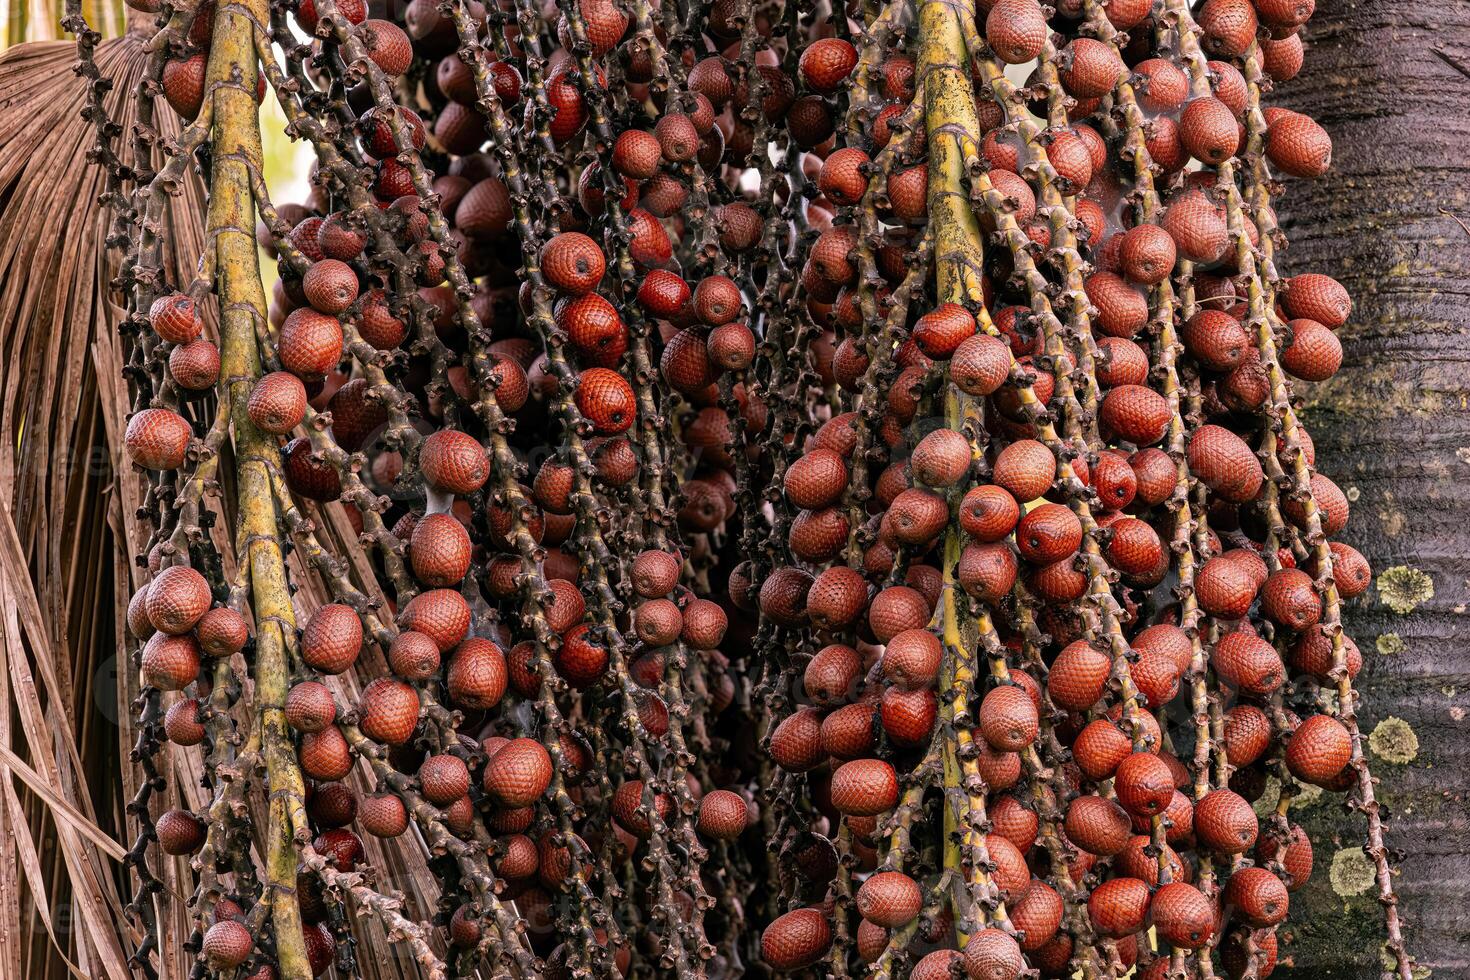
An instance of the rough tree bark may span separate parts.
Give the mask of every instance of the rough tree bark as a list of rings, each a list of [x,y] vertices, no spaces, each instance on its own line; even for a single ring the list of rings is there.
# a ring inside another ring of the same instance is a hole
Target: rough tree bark
[[[1453,0],[1321,0],[1306,32],[1307,68],[1270,100],[1309,113],[1328,129],[1334,141],[1334,168],[1324,181],[1294,181],[1280,200],[1289,249],[1279,261],[1282,276],[1315,270],[1339,278],[1355,298],[1354,315],[1342,331],[1346,363],[1333,380],[1303,394],[1321,468],[1347,491],[1355,514],[1344,537],[1373,560],[1377,587],[1345,607],[1346,626],[1365,654],[1362,725],[1389,822],[1387,845],[1402,855],[1397,886],[1409,947],[1421,965],[1440,977],[1470,976],[1470,800],[1470,650],[1464,642],[1470,593],[1470,226],[1470,189],[1464,177],[1464,148],[1470,141],[1470,5]],[[1293,897],[1292,941],[1282,947],[1296,962],[1276,975],[1368,978],[1380,975],[1381,924],[1362,845],[1362,818],[1318,801],[1300,810],[1317,847],[1317,872],[1308,888]]]

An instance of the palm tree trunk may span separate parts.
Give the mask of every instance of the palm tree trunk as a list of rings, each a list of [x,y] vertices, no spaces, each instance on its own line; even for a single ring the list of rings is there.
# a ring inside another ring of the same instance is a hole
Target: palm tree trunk
[[[1363,729],[1388,820],[1387,845],[1402,856],[1397,882],[1408,945],[1420,965],[1441,977],[1463,977],[1470,968],[1470,846],[1470,647],[1464,642],[1470,594],[1470,276],[1470,187],[1464,177],[1464,151],[1470,141],[1470,6],[1453,0],[1321,0],[1306,32],[1307,68],[1270,100],[1310,114],[1327,128],[1334,141],[1334,167],[1323,181],[1294,181],[1281,198],[1283,228],[1292,245],[1279,262],[1282,277],[1313,270],[1339,278],[1356,300],[1353,316],[1341,332],[1347,358],[1337,377],[1305,393],[1305,420],[1316,442],[1318,466],[1348,492],[1354,516],[1344,537],[1373,561],[1377,587],[1344,607],[1346,626],[1363,651]],[[1297,895],[1282,954],[1293,958],[1276,975],[1375,978],[1382,973],[1380,914],[1361,853],[1362,819],[1319,801],[1302,809],[1303,819],[1318,844],[1314,880]]]

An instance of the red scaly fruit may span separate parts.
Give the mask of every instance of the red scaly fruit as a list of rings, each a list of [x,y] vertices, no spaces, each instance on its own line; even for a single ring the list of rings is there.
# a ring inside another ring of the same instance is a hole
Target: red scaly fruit
[[[183,690],[198,677],[200,665],[200,653],[197,643],[190,634],[175,636],[163,633],[155,633],[143,648],[140,667],[144,683],[165,691]]]
[[[646,180],[658,173],[662,162],[662,152],[658,139],[651,133],[644,130],[630,129],[620,133],[614,144],[612,156],[612,168],[622,176],[638,180]]]
[[[284,711],[287,722],[294,729],[305,734],[321,732],[336,720],[336,704],[330,690],[324,685],[314,681],[303,681],[293,686],[287,694]]]
[[[1333,376],[1341,366],[1344,354],[1341,342],[1331,330],[1318,322],[1308,319],[1294,319],[1288,323],[1288,341],[1280,352],[1281,365],[1291,374],[1304,381],[1313,382],[1324,381]]]
[[[1255,845],[1259,829],[1258,820],[1249,802],[1229,789],[1217,789],[1208,793],[1195,803],[1193,825],[1196,836],[1201,844],[1220,853],[1230,855],[1244,853]]]
[[[1122,851],[1131,837],[1131,823],[1127,814],[1116,802],[1094,795],[1081,795],[1068,804],[1064,824],[1067,839],[1084,850],[1100,856],[1112,856]]]
[[[727,790],[717,789],[709,792],[700,800],[696,826],[699,832],[705,836],[716,840],[733,841],[743,833],[749,822],[748,808],[744,799],[736,793]]]
[[[1026,965],[1020,946],[1011,935],[996,928],[987,927],[970,935],[963,952],[964,968],[969,980],[1017,980]]]
[[[1052,699],[1058,706],[1077,711],[1084,711],[1090,708],[1101,698],[1112,669],[1111,657],[1080,639],[1068,645],[1055,659],[1047,677],[1047,689]]]
[[[450,514],[425,514],[415,525],[409,544],[409,554],[415,576],[426,585],[433,587],[444,587],[458,584],[468,572],[471,559],[471,543],[468,533],[458,519]]]
[[[183,465],[192,435],[191,427],[183,417],[169,409],[149,409],[141,410],[129,420],[125,434],[125,446],[134,464],[149,470],[164,471],[176,469]]]
[[[340,674],[351,668],[359,656],[363,639],[363,628],[357,613],[350,606],[334,603],[321,606],[309,619],[301,637],[301,656],[308,666],[325,673]]]
[[[838,812],[853,816],[874,816],[890,810],[897,803],[898,791],[896,774],[892,766],[883,760],[873,759],[857,759],[845,763],[833,773],[830,790],[831,803]]]
[[[316,733],[307,733],[302,736],[298,752],[303,773],[313,779],[328,781],[338,781],[345,778],[352,769],[352,755],[346,739],[334,724]]]
[[[993,748],[1002,751],[1020,751],[1034,742],[1039,732],[1038,712],[1029,695],[1020,687],[1009,685],[996,688],[987,693],[982,700],[978,714],[979,729],[986,742]]]
[[[469,791],[470,777],[466,763],[455,755],[438,754],[425,759],[418,769],[418,776],[424,798],[435,805],[444,806],[455,802]]]
[[[530,807],[541,797],[549,785],[553,774],[550,756],[538,740],[527,738],[517,738],[497,748],[487,761],[482,782],[483,791],[498,805],[508,808]]]
[[[380,838],[391,838],[398,837],[406,831],[408,822],[407,810],[399,797],[391,794],[374,794],[363,798],[359,806],[358,824],[366,832]]]
[[[1346,728],[1333,717],[1319,714],[1303,720],[1287,743],[1285,758],[1288,768],[1297,778],[1315,785],[1328,784],[1338,776],[1348,764],[1352,751],[1352,739]]]
[[[553,660],[558,674],[574,688],[582,689],[597,683],[607,671],[608,657],[607,649],[599,642],[593,639],[587,626],[578,625],[564,635],[562,647],[556,651]]]
[[[1007,64],[1017,65],[1029,62],[1039,56],[1049,36],[1049,32],[1044,14],[1036,0],[998,0],[990,9],[985,21],[985,34],[987,43],[996,56]]]
[[[420,467],[427,484],[434,489],[456,494],[470,494],[481,488],[489,477],[489,459],[483,446],[469,434],[455,430],[444,429],[430,434],[421,443],[419,454]]]
[[[1317,594],[1312,577],[1299,569],[1283,568],[1271,574],[1261,589],[1261,610],[1266,617],[1279,626],[1299,632],[1303,631],[1316,624],[1321,618],[1323,607],[1321,597]]]
[[[542,273],[551,286],[571,295],[580,296],[596,288],[605,271],[605,257],[595,241],[581,232],[564,232],[554,236],[543,245],[539,257]]]
[[[1043,496],[1051,486],[1055,477],[1057,464],[1052,452],[1042,443],[1035,440],[1025,439],[1013,442],[1004,448],[996,458],[992,473],[993,481],[1008,491],[1021,503],[1027,503]]]
[[[191,297],[182,293],[174,293],[157,298],[149,309],[149,324],[160,338],[171,344],[186,344],[198,338],[203,330],[203,322],[197,306]]]
[[[1255,498],[1264,479],[1263,470],[1253,451],[1238,435],[1220,426],[1208,424],[1199,427],[1190,437],[1187,453],[1190,470],[1212,491],[1230,502],[1243,503]]]
[[[808,45],[802,52],[799,62],[799,71],[806,86],[816,93],[829,94],[837,91],[857,64],[857,52],[851,43],[839,38],[821,38]]]
[[[1242,867],[1232,873],[1224,891],[1225,904],[1233,909],[1234,915],[1256,928],[1267,928],[1283,921],[1288,913],[1289,896],[1286,884],[1272,872],[1262,867]]]
[[[180,387],[190,391],[203,391],[213,388],[218,381],[220,373],[220,351],[214,344],[206,340],[199,339],[174,347],[169,356],[169,373]]]
[[[1133,752],[1119,764],[1114,777],[1114,789],[1119,802],[1131,815],[1145,817],[1164,812],[1175,792],[1173,775],[1166,763],[1156,755],[1146,752]]]
[[[1132,935],[1142,930],[1145,924],[1149,906],[1150,894],[1147,884],[1137,878],[1113,878],[1094,887],[1087,901],[1088,913],[1094,929],[1100,935],[1115,939]]]
[[[1117,337],[1132,337],[1140,331],[1148,321],[1148,301],[1143,292],[1113,272],[1099,271],[1088,277],[1083,283],[1088,300],[1099,312],[1094,322],[1104,334]]]
[[[1285,667],[1273,646],[1251,632],[1231,632],[1220,638],[1211,659],[1218,675],[1222,681],[1246,694],[1265,697],[1281,686],[1285,679]]]
[[[468,605],[461,594],[452,589],[441,588],[428,590],[414,597],[404,608],[399,617],[400,626],[404,629],[423,633],[435,642],[442,654],[457,646],[468,633],[471,616]]]
[[[418,721],[419,699],[417,692],[407,684],[392,678],[377,678],[364,689],[359,703],[360,727],[366,736],[389,745],[403,745],[411,738]]]
[[[631,428],[636,415],[636,403],[631,385],[617,372],[609,369],[594,367],[582,371],[576,391],[575,400],[578,409],[599,434],[616,434]]]
[[[910,876],[898,871],[882,871],[869,876],[859,888],[855,897],[857,910],[863,918],[885,928],[900,928],[916,918],[923,904],[922,894],[918,885]]]
[[[1067,93],[1078,99],[1096,98],[1108,94],[1128,71],[1113,46],[1091,38],[1078,38],[1067,44],[1061,53],[1059,79]]]
[[[277,339],[277,350],[284,369],[306,380],[321,378],[335,370],[342,357],[343,337],[341,326],[337,319],[306,306],[290,312],[283,324]]]
[[[970,489],[961,501],[959,509],[959,520],[962,530],[977,541],[983,543],[996,542],[1006,537],[1013,531],[1020,516],[1020,509],[1015,497],[1003,488],[995,485],[982,485]]]
[[[500,648],[492,642],[481,638],[471,637],[460,644],[453,654],[446,682],[451,699],[456,703],[472,709],[489,709],[498,704],[505,692],[508,680],[506,660]]]
[[[823,163],[817,181],[819,188],[833,203],[844,206],[854,205],[860,202],[868,188],[868,180],[861,169],[870,162],[869,155],[857,147],[845,147],[830,153]]]
[[[1255,9],[1250,0],[1207,0],[1196,17],[1197,21],[1204,34],[1202,45],[1209,54],[1224,58],[1238,58],[1244,54],[1256,37],[1258,25]]]
[[[268,373],[257,380],[252,387],[247,404],[247,412],[252,422],[263,432],[279,435],[288,433],[303,422],[307,406],[307,393],[301,380],[293,374],[284,371]]]
[[[1174,947],[1187,950],[1198,949],[1208,944],[1215,931],[1216,907],[1198,888],[1185,882],[1175,881],[1159,887],[1150,904],[1149,916],[1157,933]]]
[[[1352,301],[1345,288],[1336,280],[1329,276],[1315,273],[1310,273],[1291,277],[1280,294],[1281,305],[1291,319],[1309,319],[1335,330],[1345,323],[1352,310]]]
[[[227,972],[241,966],[248,958],[254,946],[254,940],[249,928],[242,923],[227,919],[215,923],[208,928],[201,941],[201,952],[213,970]]]
[[[1234,114],[1220,99],[1206,96],[1191,101],[1180,116],[1179,123],[1180,140],[1185,150],[1193,157],[1208,166],[1217,166],[1235,155],[1239,144],[1239,128]]]
[[[1168,278],[1174,267],[1177,254],[1176,246],[1172,236],[1159,225],[1151,224],[1141,224],[1131,229],[1123,235],[1119,253],[1119,259],[1123,272],[1130,282],[1145,286],[1153,286]]]
[[[1013,925],[1022,936],[1020,940],[1021,950],[1028,952],[1034,952],[1047,944],[1059,929],[1064,910],[1062,898],[1054,889],[1039,879],[1034,879],[1017,899],[1007,907]]]
[[[408,35],[394,23],[384,20],[370,19],[363,22],[355,31],[369,58],[385,73],[391,76],[399,76],[407,72],[413,60],[413,50]]]
[[[154,828],[161,848],[166,854],[179,855],[192,853],[201,847],[205,838],[205,828],[201,821],[191,812],[175,808],[162,813],[155,823]]]
[[[761,936],[761,957],[772,970],[786,972],[800,970],[814,965],[824,959],[831,947],[832,931],[825,912],[818,908],[801,908],[784,913],[765,928]]]
[[[1016,531],[1016,546],[1022,557],[1035,564],[1044,565],[1059,561],[1075,553],[1082,543],[1082,527],[1079,520],[1070,509],[1060,504],[1044,503],[1027,512],[1018,523]]]
[[[182,746],[191,746],[201,743],[207,733],[199,718],[200,702],[196,699],[186,699],[176,702],[166,713],[164,721],[165,734],[169,741]]]
[[[147,588],[146,612],[151,625],[160,632],[173,635],[185,634],[194,628],[212,604],[212,596],[208,582],[199,572],[187,566],[177,565],[161,570]]]
[[[1167,430],[1172,413],[1164,396],[1144,385],[1121,385],[1110,390],[1104,397],[1100,412],[1100,421],[1106,429],[1120,438],[1141,447],[1151,445],[1159,441]]]
[[[895,634],[887,643],[881,663],[883,674],[887,680],[901,688],[910,690],[930,687],[937,676],[942,654],[942,647],[937,637],[926,629],[912,629]]]
[[[438,673],[442,658],[437,646],[431,639],[420,633],[405,631],[394,638],[388,653],[389,666],[395,674],[407,680],[420,682],[430,680]]]

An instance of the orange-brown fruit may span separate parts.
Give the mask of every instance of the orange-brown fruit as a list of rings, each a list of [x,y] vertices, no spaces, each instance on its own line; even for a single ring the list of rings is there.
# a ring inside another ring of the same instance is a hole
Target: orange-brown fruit
[[[295,685],[288,691],[284,711],[287,723],[293,728],[303,733],[316,733],[322,731],[332,724],[336,716],[336,704],[330,690],[324,685],[314,681],[304,681]]]
[[[1096,98],[1110,93],[1120,79],[1126,76],[1127,69],[1113,46],[1091,38],[1081,37],[1067,44],[1060,55],[1059,74],[1061,84],[1068,94],[1078,99]]]
[[[1027,692],[1018,686],[1010,685],[995,688],[986,694],[982,700],[978,713],[979,729],[986,742],[998,751],[1020,751],[1034,742],[1039,732],[1039,719],[1036,706]]]
[[[1208,944],[1215,931],[1216,908],[1209,898],[1193,885],[1178,880],[1159,887],[1152,899],[1148,915],[1159,936],[1176,948],[1189,950],[1198,949]]]
[[[937,636],[925,628],[902,631],[890,639],[883,654],[882,670],[886,679],[904,689],[926,688],[932,684],[937,675],[942,655],[942,646]]]
[[[1082,527],[1078,518],[1068,507],[1059,504],[1045,503],[1027,512],[1021,519],[1016,527],[1016,545],[1022,557],[1035,564],[1044,565],[1059,561],[1075,553],[1082,543]]]
[[[858,889],[855,897],[857,910],[864,919],[886,928],[897,928],[906,925],[917,917],[923,903],[922,893],[917,883],[905,873],[896,871],[882,871],[869,876]]]
[[[1147,884],[1138,878],[1112,878],[1094,888],[1087,901],[1088,913],[1094,929],[1103,936],[1116,939],[1135,934],[1144,928],[1149,907],[1150,893]]]
[[[189,423],[181,416],[171,410],[150,408],[140,411],[129,420],[125,435],[125,444],[132,461],[137,465],[146,469],[162,471],[176,469],[183,465],[192,433]]]
[[[851,42],[838,38],[821,38],[806,46],[800,57],[798,68],[803,80],[812,91],[824,94],[836,92],[857,64],[857,53]]]
[[[1114,788],[1119,803],[1132,815],[1142,817],[1164,812],[1170,802],[1175,791],[1173,774],[1167,764],[1156,755],[1148,752],[1133,752],[1120,763],[1115,773]]]
[[[1190,437],[1187,453],[1190,470],[1212,491],[1230,502],[1243,503],[1254,499],[1260,489],[1264,476],[1260,463],[1251,449],[1238,435],[1218,425],[1208,424],[1198,427]]]
[[[785,972],[804,969],[820,962],[827,954],[832,944],[832,931],[825,912],[818,908],[801,908],[787,912],[776,919],[761,933],[761,957],[772,970]]]
[[[987,44],[996,55],[1007,64],[1023,64],[1033,60],[1040,54],[1049,35],[1046,19],[1036,0],[998,0],[990,9],[985,21],[985,33]]]
[[[1249,631],[1227,633],[1218,640],[1211,660],[1218,676],[1225,683],[1249,695],[1265,696],[1277,689],[1285,681],[1285,667],[1273,646]]]
[[[486,451],[476,439],[462,431],[443,429],[430,434],[420,444],[419,463],[426,482],[431,488],[455,494],[471,494],[483,486],[489,475],[489,460]]]
[[[200,666],[200,650],[192,634],[175,636],[164,633],[156,633],[149,639],[142,652],[140,667],[144,683],[165,691],[183,690],[198,677]]]
[[[1308,116],[1286,110],[1277,110],[1268,121],[1266,148],[1267,158],[1280,170],[1295,177],[1308,178],[1320,177],[1330,167],[1332,152],[1331,139],[1324,129]]]
[[[1083,795],[1074,799],[1067,808],[1064,824],[1067,839],[1084,850],[1100,856],[1109,856],[1119,853],[1128,843],[1131,836],[1131,824],[1128,815],[1116,802],[1094,795]]]
[[[1244,853],[1254,846],[1259,829],[1258,820],[1249,802],[1229,789],[1217,789],[1208,793],[1195,803],[1193,825],[1196,836],[1201,844],[1223,854],[1231,855]]]
[[[1333,376],[1341,366],[1343,359],[1342,344],[1333,331],[1320,323],[1309,319],[1294,319],[1289,322],[1287,331],[1288,337],[1287,343],[1280,351],[1280,360],[1282,367],[1295,377],[1308,382],[1324,381]]]
[[[1315,273],[1308,273],[1295,276],[1288,280],[1279,295],[1281,303],[1288,316],[1293,319],[1303,318],[1313,320],[1331,329],[1337,329],[1345,323],[1352,310],[1352,301],[1345,288],[1336,280],[1329,276]]]
[[[1261,589],[1261,608],[1266,617],[1279,626],[1300,632],[1316,624],[1321,618],[1323,606],[1321,598],[1317,593],[1311,576],[1296,568],[1283,568],[1271,574]]]
[[[389,745],[402,745],[408,741],[417,725],[419,706],[419,695],[411,686],[393,678],[376,678],[364,688],[359,705],[359,728],[370,738]]]
[[[1111,657],[1081,639],[1070,644],[1057,656],[1047,677],[1047,689],[1053,701],[1059,706],[1077,711],[1086,711],[1101,698],[1112,669]]]
[[[1020,896],[1008,906],[1010,918],[1017,931],[1023,934],[1020,940],[1021,950],[1033,953],[1050,941],[1060,927],[1064,909],[1062,898],[1051,886],[1035,878]]]
[[[897,803],[898,789],[895,771],[889,763],[876,759],[857,759],[845,763],[833,773],[830,789],[830,797],[833,807],[840,813],[853,816],[873,816],[890,810]]]
[[[339,674],[351,668],[360,653],[363,637],[362,625],[357,613],[350,606],[335,603],[321,606],[309,619],[301,637],[301,653],[303,661],[315,669],[330,674]]]
[[[743,833],[748,823],[748,809],[745,800],[734,792],[719,789],[708,792],[700,801],[696,827],[701,834],[716,840],[735,840]]]
[[[487,760],[482,781],[482,787],[487,796],[498,805],[507,808],[531,807],[541,796],[549,785],[552,777],[552,766],[550,756],[538,741],[528,738],[517,738],[498,747]]]
[[[1352,738],[1344,725],[1331,716],[1319,714],[1303,720],[1287,743],[1285,758],[1288,768],[1297,778],[1315,785],[1328,784],[1338,777],[1350,760],[1352,752]]]
[[[1225,904],[1232,909],[1235,916],[1256,928],[1265,928],[1276,925],[1284,920],[1288,912],[1289,896],[1286,884],[1272,872],[1262,867],[1242,867],[1232,873],[1224,891]]]

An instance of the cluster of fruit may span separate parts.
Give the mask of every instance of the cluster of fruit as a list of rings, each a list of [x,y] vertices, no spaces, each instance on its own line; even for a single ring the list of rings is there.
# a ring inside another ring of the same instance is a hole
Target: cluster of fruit
[[[1291,408],[1289,378],[1320,382],[1339,367],[1349,296],[1327,276],[1275,277],[1272,173],[1319,177],[1331,161],[1328,137],[1309,117],[1260,107],[1260,90],[1299,71],[1308,0],[1095,0],[890,3],[814,19],[801,5],[730,0],[658,11],[641,1],[409,3],[398,22],[370,19],[362,0],[303,0],[274,26],[286,66],[265,65],[287,117],[317,153],[309,202],[258,207],[278,276],[241,419],[279,452],[281,534],[335,601],[303,608],[282,705],[319,864],[303,857],[296,892],[312,972],[352,965],[331,897],[376,847],[427,845],[442,891],[437,915],[456,957],[563,977],[655,971],[735,976],[755,956],[772,970],[924,977],[1111,976],[1136,965],[1149,976],[1269,975],[1290,892],[1311,874],[1312,845],[1285,814],[1298,784],[1369,793],[1351,710],[1358,651],[1341,632],[1337,605],[1368,588],[1368,563],[1336,536],[1349,513]],[[127,611],[147,686],[176,695],[163,726],[169,741],[212,753],[229,732],[202,661],[252,653],[243,594],[202,575],[163,515],[145,586]],[[231,388],[192,294],[167,292],[151,304],[147,344],[172,382],[127,427],[130,458],[167,480],[214,459],[209,392]],[[201,912],[200,950],[213,969],[276,976],[248,880]],[[162,70],[162,93],[186,121],[204,112],[214,3],[203,3]],[[350,575],[301,515],[340,507],[369,559]],[[176,809],[156,821],[166,854],[198,853],[214,828]]]

